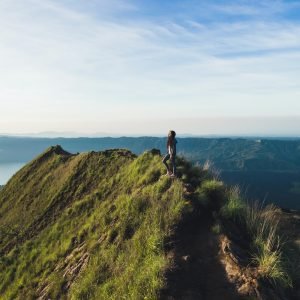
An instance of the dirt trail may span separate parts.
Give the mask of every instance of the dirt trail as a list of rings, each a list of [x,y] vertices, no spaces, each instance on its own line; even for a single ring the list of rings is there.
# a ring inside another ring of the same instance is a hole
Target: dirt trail
[[[192,299],[207,300],[229,300],[242,299],[236,292],[233,285],[228,281],[225,270],[219,259],[219,244],[217,236],[211,232],[211,228],[213,220],[210,212],[206,211],[196,215],[192,218],[190,218],[180,225],[175,234],[175,243],[174,247],[175,263],[174,269],[170,271],[166,275],[167,281],[167,285],[166,289],[162,291],[160,299],[177,300],[183,299],[186,300]]]

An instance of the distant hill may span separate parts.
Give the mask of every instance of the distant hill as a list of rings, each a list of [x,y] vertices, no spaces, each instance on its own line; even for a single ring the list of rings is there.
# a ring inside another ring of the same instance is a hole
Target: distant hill
[[[71,154],[58,145],[49,148],[21,169],[5,186],[0,192],[0,299],[7,299],[199,299],[205,295],[208,299],[296,299],[300,284],[298,280],[300,260],[296,242],[300,237],[300,226],[297,213],[284,212],[272,207],[262,209],[247,206],[240,196],[237,190],[226,186],[207,170],[193,166],[183,158],[178,160],[178,180],[163,176],[165,171],[161,163],[161,157],[158,150],[148,151],[138,156],[127,150],[121,149]],[[281,244],[280,235],[283,229],[286,237],[290,237],[287,243]],[[287,256],[292,264],[284,263]]]
[[[212,161],[217,168],[226,171],[300,171],[300,140],[243,139],[217,138],[178,138],[178,148],[179,154],[183,155],[191,161],[203,163],[208,160]],[[46,138],[24,138],[0,137],[0,162],[27,162],[32,159],[46,148],[54,144],[60,144],[65,149],[73,153],[87,151],[96,151],[114,148],[124,148],[128,149],[136,154],[140,154],[148,149],[156,148],[161,150],[163,154],[165,151],[166,138],[144,137],[133,138],[129,137],[113,138],[56,138],[52,139]]]
[[[258,199],[267,203],[273,203],[286,208],[300,209],[299,192],[298,186],[300,182],[300,139],[283,139],[279,140],[271,139],[250,138],[246,139],[240,138],[178,138],[178,153],[191,161],[202,165],[209,160],[220,173],[223,180],[232,185],[239,185],[247,195],[248,199]],[[150,148],[156,148],[165,153],[166,138],[153,137],[87,138],[42,138],[0,137],[0,163],[14,162],[28,162],[50,145],[59,144],[68,151],[73,153],[87,151],[96,151],[114,148],[126,148],[138,155]]]

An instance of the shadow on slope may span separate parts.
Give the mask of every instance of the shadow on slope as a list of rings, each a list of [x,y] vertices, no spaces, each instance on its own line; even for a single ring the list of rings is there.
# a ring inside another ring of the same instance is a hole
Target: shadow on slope
[[[286,263],[290,271],[291,276],[294,280],[294,284],[293,293],[290,293],[290,298],[294,300],[300,299],[300,238],[300,211],[286,210],[282,210],[279,215],[281,221],[280,224],[280,229],[282,234],[285,238],[284,250],[285,250]]]
[[[186,221],[179,226],[174,237],[175,241],[174,248],[174,268],[169,271],[166,275],[167,283],[166,289],[162,291],[161,299],[179,300],[180,299],[217,300],[221,299],[226,300],[242,299],[237,293],[233,284],[229,282],[224,266],[220,262],[219,252],[220,252],[219,244],[219,239],[211,230],[213,223],[213,219],[209,212],[202,211],[202,213]]]
[[[161,292],[160,299],[177,300],[184,299],[189,300],[217,300],[221,299],[228,300],[243,299],[237,293],[235,285],[229,281],[224,265],[221,263],[220,252],[221,252],[219,235],[213,232],[212,228],[215,223],[213,212],[219,209],[222,203],[223,199],[224,186],[219,181],[215,180],[209,172],[199,167],[194,167],[188,162],[183,159],[179,158],[179,175],[185,183],[185,196],[188,200],[193,208],[191,213],[180,221],[174,230],[174,233],[167,249],[173,258],[173,266],[166,272],[166,286]]]

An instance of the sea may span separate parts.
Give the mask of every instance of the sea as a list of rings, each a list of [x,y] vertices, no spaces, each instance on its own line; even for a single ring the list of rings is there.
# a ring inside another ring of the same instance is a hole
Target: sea
[[[0,185],[5,185],[14,174],[22,168],[25,164],[25,163],[16,162],[14,163],[0,163]]]

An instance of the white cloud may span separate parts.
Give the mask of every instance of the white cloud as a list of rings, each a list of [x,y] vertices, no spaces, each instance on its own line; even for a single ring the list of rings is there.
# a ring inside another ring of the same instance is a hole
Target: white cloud
[[[175,118],[213,116],[264,116],[291,115],[300,109],[299,97],[300,89],[300,71],[296,63],[300,57],[300,27],[298,23],[287,20],[280,21],[270,20],[264,22],[254,19],[245,21],[202,23],[191,18],[176,22],[172,19],[158,22],[150,19],[119,17],[124,12],[139,12],[138,7],[131,2],[121,1],[90,1],[91,6],[83,9],[85,1],[79,1],[76,8],[68,2],[30,0],[24,1],[0,1],[0,26],[5,29],[0,32],[0,68],[5,71],[0,73],[0,131],[20,131],[28,127],[28,131],[52,130],[58,126],[63,130],[77,130],[84,125],[92,131],[103,130],[99,126],[111,125],[111,131],[116,131],[122,122],[133,124],[128,126],[134,131],[134,120],[141,118],[152,118],[153,122],[158,118],[171,115]]]

